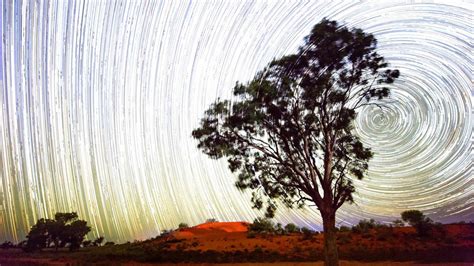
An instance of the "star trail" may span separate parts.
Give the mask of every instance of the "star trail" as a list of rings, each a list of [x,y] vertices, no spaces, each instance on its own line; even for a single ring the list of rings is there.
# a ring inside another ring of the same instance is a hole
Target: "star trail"
[[[163,229],[176,228],[179,222],[198,224],[211,217],[223,221],[251,221],[262,213],[251,208],[249,193],[242,193],[234,187],[235,178],[227,168],[225,160],[215,161],[200,152],[191,136],[205,109],[218,97],[231,99],[231,89],[236,81],[248,81],[272,59],[295,51],[313,26],[325,17],[374,34],[378,40],[378,50],[393,67],[400,70],[401,76],[391,87],[391,97],[385,109],[369,106],[361,110],[355,122],[355,132],[374,153],[366,179],[356,182],[355,204],[344,206],[338,213],[338,225],[349,224],[364,218],[373,218],[388,222],[399,217],[400,212],[409,209],[419,209],[436,221],[449,222],[474,220],[473,153],[473,62],[472,1],[149,1],[5,1],[1,1],[0,85],[0,240],[21,241],[38,218],[51,217],[58,211],[75,211],[92,225],[94,236],[102,235],[111,240],[122,241],[154,237]],[[283,223],[293,222],[321,230],[320,218],[316,210],[310,207],[302,210],[279,209],[276,219]]]

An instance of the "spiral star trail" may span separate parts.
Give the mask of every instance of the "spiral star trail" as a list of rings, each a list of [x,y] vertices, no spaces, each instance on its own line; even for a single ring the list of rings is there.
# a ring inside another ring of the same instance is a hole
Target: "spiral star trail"
[[[472,1],[121,1],[2,1],[0,15],[2,39],[0,43],[0,240],[21,241],[38,218],[51,217],[58,211],[75,211],[93,226],[93,236],[102,235],[111,240],[122,241],[154,237],[163,229],[175,228],[179,222],[198,224],[211,217],[224,221],[252,220],[262,213],[251,209],[249,193],[241,193],[234,186],[235,178],[227,168],[226,161],[213,161],[198,150],[191,134],[205,110],[217,97],[229,98],[235,81],[248,81],[273,58],[294,52],[313,26],[325,17],[374,34],[378,40],[379,51],[393,67],[401,70],[401,77],[393,84],[390,102],[385,110],[369,106],[360,112],[355,123],[355,133],[375,152],[366,179],[356,182],[355,205],[345,205],[338,213],[338,224],[349,224],[366,217],[388,222],[398,217],[400,212],[407,209],[419,209],[436,221],[449,222],[474,219],[473,158],[473,62]],[[283,223],[294,222],[320,230],[320,219],[316,209],[309,207],[303,210],[280,209],[276,219]]]

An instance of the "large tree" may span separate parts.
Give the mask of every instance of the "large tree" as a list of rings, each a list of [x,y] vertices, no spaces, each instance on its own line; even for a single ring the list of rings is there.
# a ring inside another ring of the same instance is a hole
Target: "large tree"
[[[233,89],[234,98],[230,100],[216,100],[205,113],[199,127],[191,133],[197,139],[199,148],[214,159],[226,157],[231,171],[238,174],[237,188],[252,189],[252,202],[256,208],[265,207],[268,216],[272,216],[279,202],[291,207],[313,203],[319,210],[323,221],[325,258],[326,265],[338,265],[335,224],[336,211],[346,202],[352,202],[355,189],[352,179],[362,179],[368,168],[368,161],[373,155],[352,132],[354,120],[360,107],[373,104],[380,106],[382,100],[389,96],[390,89],[387,85],[393,82],[399,75],[398,70],[388,69],[385,60],[375,51],[377,43],[373,35],[356,28],[352,29],[338,25],[335,21],[323,20],[313,28],[296,53],[274,60],[246,84],[237,83]]]

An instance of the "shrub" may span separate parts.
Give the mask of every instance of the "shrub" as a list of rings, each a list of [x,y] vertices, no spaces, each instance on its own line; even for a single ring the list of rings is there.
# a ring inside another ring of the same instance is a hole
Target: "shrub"
[[[104,240],[104,237],[100,236],[99,237],[91,243],[93,244],[91,245],[96,246],[101,246]]]
[[[180,223],[178,226],[179,229],[188,228],[189,227],[187,223]]]
[[[249,232],[262,233],[274,233],[275,231],[274,225],[272,221],[267,218],[256,218],[253,223],[249,225]]]
[[[303,234],[303,239],[306,240],[312,239],[314,232],[311,230],[305,227],[301,228],[301,230]]]
[[[433,228],[433,222],[430,218],[425,216],[421,211],[417,210],[409,210],[401,213],[401,217],[403,221],[407,222],[416,229],[417,232],[420,237],[424,237],[428,236],[431,232]]]
[[[300,232],[300,228],[294,224],[293,223],[289,223],[284,227],[286,228],[284,228],[287,233],[295,233]]]
[[[206,220],[206,223],[213,223],[218,222],[218,220],[214,218],[210,218]]]
[[[365,218],[364,220],[360,220],[358,224],[352,227],[352,231],[356,233],[360,233],[365,234],[369,232],[369,230],[374,228],[378,225],[377,224],[374,219],[366,220]]]
[[[91,240],[87,240],[82,242],[82,246],[85,247],[91,246],[92,242]]]
[[[399,219],[397,219],[392,222],[393,226],[398,227],[403,227],[405,225],[403,221]]]
[[[279,235],[282,235],[286,233],[286,232],[281,223],[277,223],[275,227],[275,233]]]
[[[352,229],[347,226],[340,226],[339,231],[340,232],[350,232],[351,230]]]
[[[0,248],[5,249],[13,248],[14,246],[14,244],[13,243],[9,241],[7,241],[3,242],[1,245],[0,243]]]

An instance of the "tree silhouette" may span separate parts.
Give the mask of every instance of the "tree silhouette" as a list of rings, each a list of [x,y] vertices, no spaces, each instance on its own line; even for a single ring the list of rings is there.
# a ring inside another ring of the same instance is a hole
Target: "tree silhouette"
[[[246,84],[237,83],[233,89],[234,99],[230,101],[218,99],[205,113],[199,127],[191,133],[198,141],[198,147],[212,158],[226,157],[231,171],[238,173],[237,187],[241,189],[253,189],[252,201],[255,208],[265,207],[270,218],[277,207],[277,199],[288,207],[302,206],[306,203],[314,203],[321,213],[325,235],[325,265],[339,265],[335,234],[335,212],[346,202],[352,202],[354,189],[352,178],[363,178],[372,154],[351,132],[358,108],[371,104],[380,105],[378,101],[388,96],[390,89],[386,84],[392,83],[399,75],[398,70],[387,69],[387,62],[375,51],[377,42],[373,35],[365,33],[360,29],[349,29],[338,25],[335,21],[323,20],[313,28],[297,52],[273,61]]]
[[[248,230],[249,232],[262,233],[273,233],[275,230],[275,226],[273,222],[270,219],[266,218],[259,217],[255,219],[253,223],[249,225]]]
[[[430,218],[425,216],[421,211],[417,210],[408,210],[401,213],[401,217],[403,221],[407,222],[416,229],[419,236],[422,237],[428,236],[433,227],[433,222]]]
[[[102,236],[99,237],[91,243],[93,244],[91,245],[96,246],[101,246],[104,241],[104,237]]]
[[[34,251],[36,250],[40,250],[49,246],[49,244],[48,225],[52,223],[52,220],[42,218],[37,221],[37,222],[31,229],[27,236],[27,240],[25,244],[23,249],[28,252]]]
[[[32,227],[28,235],[24,250],[28,252],[38,250],[48,247],[50,247],[53,243],[56,250],[60,247],[64,247],[69,244],[69,249],[72,250],[79,248],[85,236],[91,229],[87,224],[87,222],[82,220],[78,220],[78,215],[74,212],[70,213],[56,213],[55,220],[42,218]]]
[[[190,226],[186,223],[183,223],[183,222],[179,224],[178,227],[180,229],[187,228]]]
[[[288,233],[293,233],[300,232],[300,228],[299,227],[292,223],[288,223],[285,227],[285,231]]]

